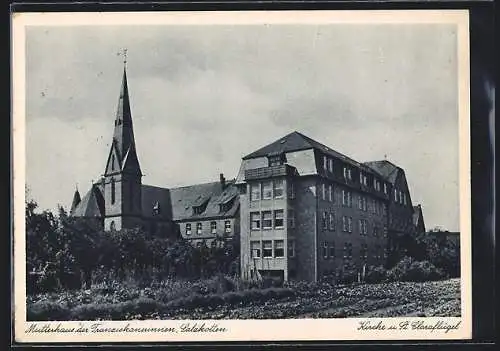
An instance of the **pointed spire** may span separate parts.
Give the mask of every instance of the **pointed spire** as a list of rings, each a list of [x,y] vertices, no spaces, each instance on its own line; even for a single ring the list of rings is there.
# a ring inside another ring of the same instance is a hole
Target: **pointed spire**
[[[77,184],[76,187],[72,203],[70,210],[70,214],[71,216],[74,212],[76,208],[80,203],[81,201],[81,197],[79,192],[78,189]]]
[[[133,165],[134,173],[141,173],[135,149],[135,142],[133,130],[132,118],[128,88],[126,65],[127,65],[127,59],[126,50],[125,48],[122,54],[124,58],[123,65],[123,74],[119,98],[117,109],[112,143],[105,174],[108,174],[114,171],[114,167],[110,167],[109,163],[115,156],[117,164],[122,165],[126,154],[129,153],[134,153],[134,155],[130,157],[136,161]]]

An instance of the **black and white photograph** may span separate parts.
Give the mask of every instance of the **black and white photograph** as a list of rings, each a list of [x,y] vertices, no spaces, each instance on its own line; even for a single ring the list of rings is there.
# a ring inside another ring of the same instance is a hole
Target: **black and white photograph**
[[[353,339],[389,338],[462,338],[470,336],[470,241],[467,14],[462,11],[406,11],[378,14],[367,11],[328,11],[311,14],[272,14],[134,13],[26,14],[15,19],[14,62],[14,158],[15,204],[16,322],[24,340],[111,337],[115,340],[133,340],[133,331],[156,334],[163,340],[244,339],[249,327],[266,329],[266,323],[286,323],[278,330],[262,330],[263,338],[326,338]]]

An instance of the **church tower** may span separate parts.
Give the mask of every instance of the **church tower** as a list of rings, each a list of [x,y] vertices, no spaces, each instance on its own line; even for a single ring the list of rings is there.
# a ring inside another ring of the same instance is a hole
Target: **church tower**
[[[118,104],[116,116],[114,123],[114,131],[104,175],[104,189],[105,209],[104,230],[117,230],[137,227],[142,225],[141,219],[142,215],[141,200],[142,174],[136,152],[127,82],[126,65],[124,67],[121,89]]]

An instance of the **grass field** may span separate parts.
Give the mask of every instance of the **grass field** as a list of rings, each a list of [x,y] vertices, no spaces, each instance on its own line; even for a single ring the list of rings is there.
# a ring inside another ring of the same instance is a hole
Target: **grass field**
[[[263,319],[286,318],[335,318],[358,317],[427,316],[460,316],[460,279],[449,279],[440,281],[424,282],[396,282],[377,284],[361,284],[346,286],[336,286],[325,284],[293,283],[281,288],[253,289],[243,288],[218,281],[198,282],[176,281],[165,282],[157,286],[142,288],[130,286],[98,287],[92,289],[27,296],[28,320],[132,320],[157,319]]]

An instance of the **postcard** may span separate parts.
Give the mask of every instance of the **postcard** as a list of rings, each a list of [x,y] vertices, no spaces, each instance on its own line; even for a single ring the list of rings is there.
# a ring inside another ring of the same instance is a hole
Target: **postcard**
[[[432,340],[471,339],[471,270],[469,100],[469,34],[467,10],[431,10],[334,11],[16,13],[12,15],[14,242],[14,331],[16,342],[130,342],[364,340]]]

